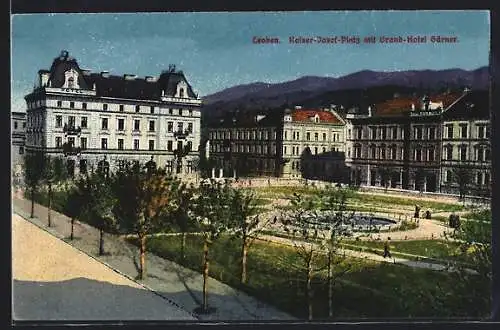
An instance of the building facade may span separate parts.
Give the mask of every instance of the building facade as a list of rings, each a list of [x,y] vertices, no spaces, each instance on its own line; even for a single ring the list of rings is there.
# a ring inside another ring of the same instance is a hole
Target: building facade
[[[288,109],[272,111],[266,114],[255,113],[251,114],[229,116],[220,120],[216,125],[209,127],[210,155],[225,176],[271,176],[291,178],[299,178],[308,173],[319,178],[336,177],[345,164],[344,153],[345,122],[338,114],[330,110],[308,110],[298,107],[293,110]]]
[[[488,92],[471,92],[451,107],[443,114],[442,127],[442,151],[441,174],[441,192],[460,194],[460,181],[464,184],[464,193],[480,196],[489,196],[491,192],[491,146],[490,142],[491,132],[488,98]]]
[[[433,192],[457,193],[457,180],[453,173],[464,166],[470,169],[475,179],[470,183],[471,191],[486,193],[490,178],[489,123],[487,93],[479,91],[473,92],[467,90],[462,93],[450,93],[421,98],[398,98],[368,107],[367,112],[353,111],[347,114],[347,164],[350,169],[350,182],[356,185],[377,186]]]
[[[22,173],[24,155],[25,151],[26,127],[26,112],[11,112],[11,159],[12,175],[17,176]]]
[[[181,175],[189,175],[195,172],[200,141],[200,109],[202,101],[195,93],[183,74],[172,65],[158,77],[139,78],[131,74],[120,76],[111,75],[107,72],[93,73],[89,70],[81,69],[75,59],[69,56],[68,52],[62,51],[60,56],[54,59],[50,70],[39,70],[38,75],[38,84],[31,93],[26,96],[27,110],[26,148],[28,152],[40,151],[54,157],[64,158],[70,175],[87,171],[96,166],[99,161],[106,159],[113,170],[127,161],[137,161],[142,164],[153,159],[158,166],[165,167],[169,172]]]

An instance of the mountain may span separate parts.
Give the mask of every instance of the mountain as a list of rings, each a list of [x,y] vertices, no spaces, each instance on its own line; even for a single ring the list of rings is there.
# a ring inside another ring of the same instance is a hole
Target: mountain
[[[275,84],[259,82],[231,87],[204,97],[203,115],[212,118],[227,112],[235,110],[259,109],[263,110],[280,106],[284,104],[310,106],[325,106],[332,104],[359,103],[363,97],[366,102],[372,102],[372,97],[366,96],[366,92],[378,99],[377,93],[369,93],[370,89],[379,92],[381,87],[385,92],[384,97],[390,98],[393,93],[417,93],[421,91],[452,89],[462,88],[467,86],[473,89],[488,89],[489,83],[489,71],[488,66],[469,71],[460,69],[384,72],[380,72],[368,70],[361,71],[337,78],[313,76],[306,76],[290,81]]]

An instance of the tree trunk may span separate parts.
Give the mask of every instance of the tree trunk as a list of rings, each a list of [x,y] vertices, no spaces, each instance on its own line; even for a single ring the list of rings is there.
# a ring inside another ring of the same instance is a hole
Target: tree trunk
[[[52,187],[50,183],[49,182],[48,189],[48,227],[51,227],[51,210],[52,192]]]
[[[246,283],[247,279],[247,259],[248,249],[247,238],[245,237],[243,238],[242,247],[242,254],[241,273],[241,283],[244,284]]]
[[[312,284],[311,286],[312,278],[312,261],[311,258],[308,262],[307,267],[306,291],[308,307],[308,319],[310,322],[313,318],[312,294]]]
[[[35,194],[35,190],[33,186],[31,189],[31,214],[30,218],[34,218],[34,206]]]
[[[104,240],[103,238],[104,232],[102,228],[100,228],[99,231],[99,254],[101,257],[104,253]]]
[[[333,279],[332,258],[332,253],[330,250],[328,253],[328,299],[329,313],[329,317],[332,318],[333,316]]]
[[[185,259],[185,254],[186,238],[187,234],[184,230],[182,233],[181,248],[181,260],[184,261]]]
[[[70,240],[73,240],[74,238],[74,221],[75,221],[74,217],[71,217],[71,227]]]
[[[140,241],[140,264],[139,279],[141,279],[141,280],[145,278],[145,262],[146,242],[146,235],[142,235],[139,237]]]
[[[207,289],[207,285],[209,270],[209,251],[208,242],[205,241],[204,246],[204,255],[203,276],[203,304],[202,308],[205,312],[206,311],[208,310],[208,306],[207,295],[208,294]]]

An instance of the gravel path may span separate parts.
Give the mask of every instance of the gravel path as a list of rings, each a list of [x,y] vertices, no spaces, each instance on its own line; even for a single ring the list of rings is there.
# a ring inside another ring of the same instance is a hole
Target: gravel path
[[[12,264],[14,284],[13,289],[13,319],[18,320],[196,320],[191,314],[174,306],[140,285],[117,273],[103,264],[60,240],[17,215],[12,216]]]

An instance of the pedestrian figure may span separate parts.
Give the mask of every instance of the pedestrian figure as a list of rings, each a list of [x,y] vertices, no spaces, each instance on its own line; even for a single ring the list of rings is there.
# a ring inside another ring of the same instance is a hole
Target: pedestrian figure
[[[427,218],[425,219],[431,219],[431,214],[430,210],[427,210],[426,213],[425,217]]]
[[[419,205],[415,205],[415,211],[414,218],[419,218],[420,208],[420,206]]]
[[[248,185],[251,186],[251,180],[249,178]]]
[[[273,223],[274,224],[276,224],[277,220],[277,216],[274,216]]]
[[[269,177],[267,181],[269,187],[271,184],[270,179]]]
[[[388,257],[390,258],[392,257],[390,251],[389,252],[389,247],[390,237],[388,237],[386,242],[384,244],[384,252],[383,256],[384,258]]]

